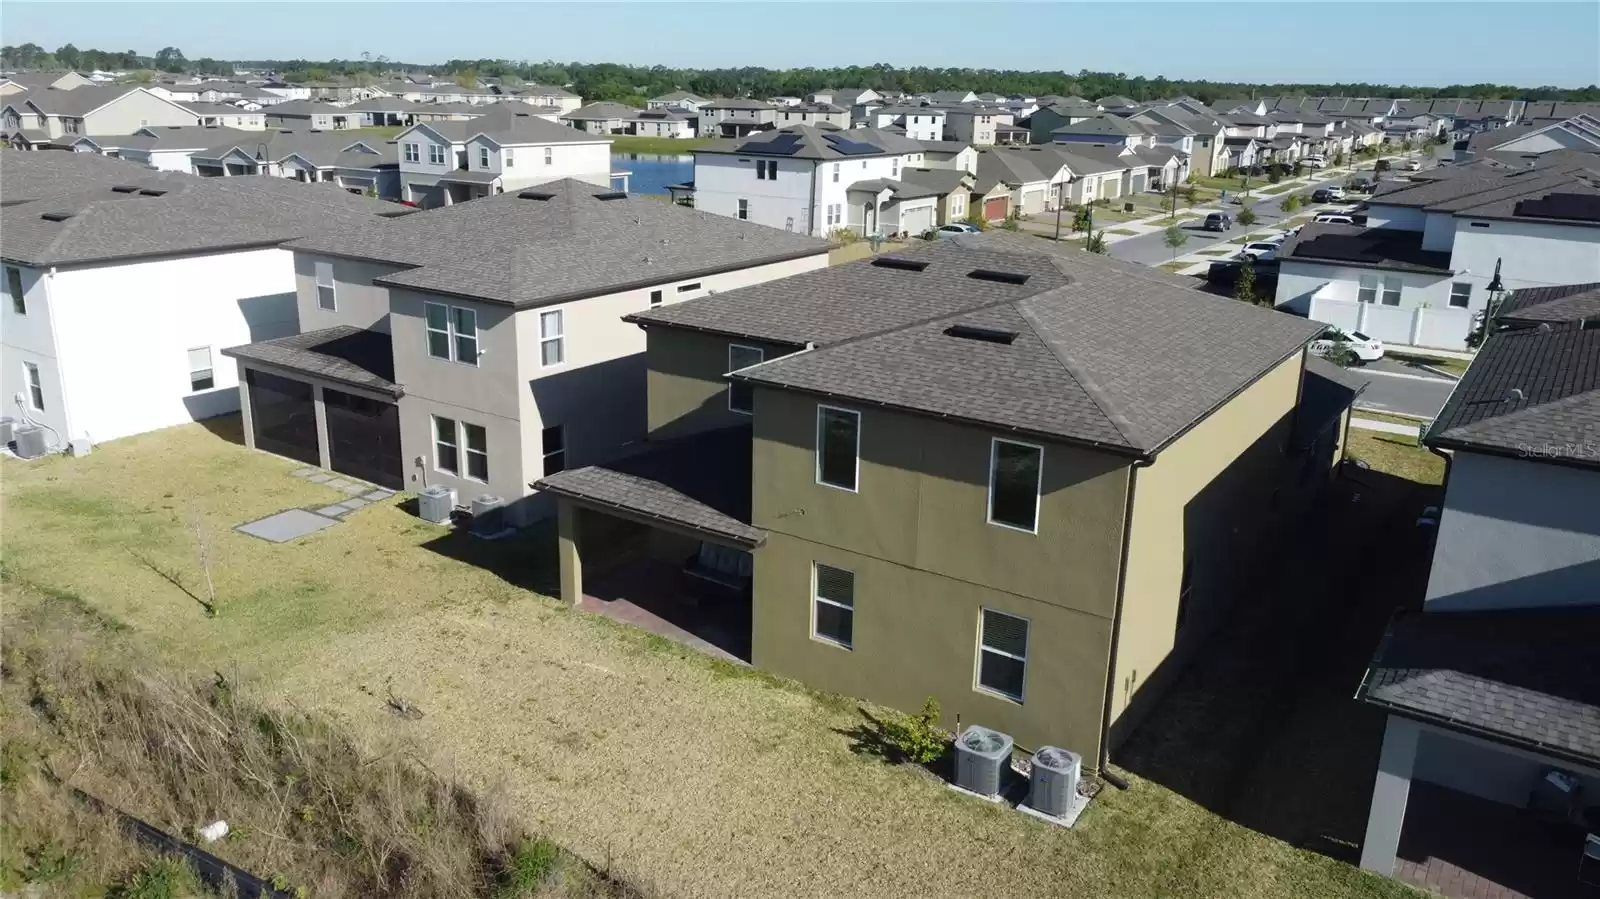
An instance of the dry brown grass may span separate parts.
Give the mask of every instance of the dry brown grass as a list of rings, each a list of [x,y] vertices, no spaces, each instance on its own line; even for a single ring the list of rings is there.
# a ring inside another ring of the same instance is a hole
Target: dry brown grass
[[[214,669],[267,692],[273,703],[325,714],[353,732],[428,748],[436,772],[479,789],[501,782],[521,826],[664,896],[811,899],[959,896],[979,883],[1012,897],[1345,897],[1407,894],[1404,888],[1233,824],[1159,785],[1134,778],[1131,791],[1104,790],[1074,831],[1064,831],[953,793],[917,772],[856,753],[850,733],[863,721],[853,703],[809,694],[791,683],[720,664],[525,589],[550,582],[552,551],[538,534],[487,559],[482,541],[448,538],[390,504],[365,508],[334,528],[289,545],[268,544],[227,528],[288,507],[326,504],[336,492],[288,475],[299,464],[246,451],[196,425],[105,444],[89,458],[3,467],[5,566],[18,577],[79,595],[95,609],[129,624],[136,639],[169,661],[209,677]],[[217,618],[135,558],[130,546],[189,585],[199,582],[183,510],[192,500],[216,529]],[[392,681],[394,692],[424,711],[421,719],[405,720],[387,710],[383,685]]]

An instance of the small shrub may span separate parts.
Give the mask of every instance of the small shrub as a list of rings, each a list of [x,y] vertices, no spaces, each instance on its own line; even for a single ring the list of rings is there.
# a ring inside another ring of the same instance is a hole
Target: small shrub
[[[1017,213],[1014,211],[1006,217],[1001,226],[1004,230],[1011,231],[1018,231],[1020,227],[1020,220]]]
[[[990,224],[979,211],[972,211],[968,215],[965,221],[977,228],[980,232],[989,230]]]
[[[1291,213],[1300,208],[1302,201],[1300,195],[1292,193],[1282,201],[1281,207],[1285,213]]]
[[[137,870],[112,894],[120,899],[188,899],[199,892],[198,879],[191,868],[183,862],[174,858],[161,857],[148,860]]]
[[[860,239],[860,235],[852,229],[845,227],[839,227],[828,234],[828,239],[834,243],[842,246],[851,244]]]
[[[1108,246],[1105,231],[1101,230],[1090,235],[1086,240],[1084,248],[1087,252],[1104,255],[1108,253]]]
[[[1073,217],[1072,230],[1074,233],[1082,231],[1087,231],[1091,228],[1092,222],[1092,212],[1086,205],[1075,210]]]
[[[930,696],[926,699],[921,711],[915,714],[897,714],[884,723],[884,737],[887,744],[904,759],[919,764],[925,764],[935,761],[944,753],[950,744],[949,735],[938,725],[940,706],[936,699]]]
[[[1279,169],[1274,166],[1268,170],[1266,177],[1269,183],[1276,184],[1282,180],[1282,176]]]
[[[506,899],[537,895],[539,890],[544,887],[555,871],[560,860],[560,850],[556,845],[544,839],[522,841],[508,860],[500,889],[496,893],[497,899]]]
[[[1241,226],[1250,227],[1256,223],[1257,217],[1251,206],[1246,205],[1241,207],[1236,219]]]

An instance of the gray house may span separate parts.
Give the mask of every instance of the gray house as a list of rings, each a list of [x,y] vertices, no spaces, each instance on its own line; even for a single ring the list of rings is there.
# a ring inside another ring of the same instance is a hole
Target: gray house
[[[1503,303],[1492,332],[1424,439],[1428,446],[1449,456],[1446,490],[1423,609],[1398,615],[1377,649],[1357,696],[1388,715],[1361,859],[1361,866],[1419,884],[1436,885],[1438,858],[1505,891],[1493,895],[1562,895],[1578,863],[1582,833],[1600,830],[1594,799],[1600,792],[1600,380],[1600,282],[1517,290]],[[1406,850],[1407,817],[1450,820],[1459,844]],[[1564,826],[1572,837],[1547,859],[1510,854],[1487,860],[1470,846],[1551,842]]]
[[[251,446],[394,488],[451,487],[462,505],[485,493],[503,498],[513,523],[525,522],[550,512],[528,486],[546,474],[612,458],[646,433],[644,334],[621,319],[627,314],[827,266],[827,244],[820,240],[621,193],[570,179],[294,242],[300,334],[224,349],[238,363],[246,438]]]

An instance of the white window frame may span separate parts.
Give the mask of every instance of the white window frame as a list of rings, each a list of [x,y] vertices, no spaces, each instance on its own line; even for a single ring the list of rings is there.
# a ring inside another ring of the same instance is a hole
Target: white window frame
[[[860,450],[862,423],[860,411],[824,404],[818,404],[815,424],[814,445],[814,468],[815,482],[819,485],[851,493],[860,493]],[[822,481],[823,445],[823,426],[824,412],[839,412],[854,416],[856,422],[855,435],[853,488]]]
[[[754,346],[729,343],[727,353],[727,359],[728,373],[747,367],[760,364],[765,361],[763,348]],[[734,403],[734,391],[737,384],[730,380],[727,385],[726,392],[726,403],[728,411],[738,414],[747,416],[753,414],[753,394],[751,408],[747,409],[737,408]],[[734,354],[736,350],[745,350],[755,353],[758,359],[747,366],[735,367]]]
[[[428,358],[477,368],[483,354],[477,310],[467,307],[459,307],[431,301],[423,301],[424,352]],[[446,338],[447,356],[440,356],[433,353],[429,337],[433,334],[441,334]],[[473,341],[474,356],[471,361],[463,361],[458,352],[458,342],[461,338]],[[432,327],[428,314],[430,308],[442,309],[445,313],[446,325],[443,330]],[[472,315],[473,332],[469,336],[457,327],[457,312]]]
[[[973,690],[1021,705],[1026,703],[1028,659],[1028,651],[1031,645],[1032,633],[1032,625],[1031,618],[1003,610],[984,606],[980,607],[976,630],[976,649],[973,672]],[[1026,627],[1023,654],[1019,657],[1003,650],[994,649],[984,645],[984,618],[989,611],[1010,618],[1022,621]],[[984,685],[981,680],[983,653],[988,652],[1021,662],[1023,666],[1022,686],[1019,695],[1014,696]]]
[[[811,568],[810,636],[814,640],[845,651],[854,651],[854,609],[856,571],[813,561]],[[817,607],[820,602],[849,612],[851,624],[851,640],[847,643],[820,633],[817,624]],[[851,603],[847,606],[835,600],[820,596],[819,588],[820,583],[819,572],[820,567],[827,567],[833,570],[849,574],[851,579]]]
[[[428,165],[449,165],[450,155],[450,149],[447,147],[442,147],[437,144],[428,144]],[[433,159],[436,155],[439,159]]]
[[[10,296],[12,309],[15,314],[22,315],[27,315],[25,291],[20,268],[13,266],[5,266],[4,271],[6,292]]]
[[[403,144],[404,152],[404,161],[416,163],[420,163],[421,159],[420,150],[420,144],[413,142]]]
[[[831,177],[832,183],[838,183],[840,179],[840,175],[841,163],[832,163]]]
[[[749,200],[746,198],[738,198],[736,201],[736,219],[745,221],[749,221]]]
[[[479,153],[480,168],[487,169],[490,167],[490,151],[488,147],[484,146],[479,146]]]
[[[544,147],[544,165],[549,166],[553,165],[553,148],[549,147]]]
[[[1387,276],[1382,279],[1379,301],[1381,305],[1396,307],[1401,306],[1403,299],[1403,290],[1404,286],[1403,279],[1397,276],[1391,277]],[[1392,295],[1394,299],[1392,303],[1387,299]]]
[[[318,308],[325,311],[337,311],[337,297],[336,280],[334,276],[332,262],[326,262],[318,261],[313,263],[314,273],[314,279]],[[328,290],[326,296],[328,302],[324,302],[324,289]]]
[[[654,308],[663,305],[664,301],[664,289],[655,289],[650,292],[649,297],[649,307]]]
[[[1359,275],[1358,284],[1357,301],[1363,303],[1376,304],[1378,299],[1380,287],[1380,279],[1374,275]]]
[[[987,522],[992,525],[1024,533],[1037,534],[1042,502],[1042,483],[1044,452],[1044,446],[1023,441],[994,437],[991,440],[987,505]],[[1036,478],[1033,523],[1031,529],[993,519],[999,445],[1003,443],[1033,449],[1038,453],[1039,463]]]
[[[436,415],[431,415],[433,453],[432,458],[433,467],[436,472],[449,475],[453,477],[460,477],[460,470],[462,461],[461,452],[460,420]],[[456,458],[457,470],[444,469],[440,463],[441,455],[439,451],[439,446],[449,446],[456,450]],[[444,443],[441,437],[440,422],[449,422],[452,427],[449,428],[451,443]]]
[[[504,164],[507,169],[515,166],[515,161],[514,148],[509,147],[505,149]]]
[[[1470,308],[1472,289],[1471,281],[1452,282],[1448,303],[1451,308]],[[1459,295],[1462,302],[1457,303],[1458,293],[1456,288],[1464,288]]]
[[[465,480],[487,484],[489,479],[489,450],[486,426],[474,424],[457,419],[459,452],[463,470],[459,477]],[[468,428],[476,428],[483,433],[482,450],[473,449],[468,439]],[[483,477],[473,476],[471,460],[473,456],[481,457],[483,465]]]
[[[186,353],[191,355],[197,352],[204,351],[206,355],[206,365],[200,368],[195,368],[193,359],[186,356],[186,361],[189,373],[190,387],[190,392],[195,393],[207,390],[216,389],[214,359],[211,348],[208,344],[206,346],[188,348]],[[201,380],[195,375],[203,371],[207,379],[213,381],[209,387],[196,387],[196,381]]]
[[[563,308],[540,310],[538,319],[540,363],[540,368],[554,368],[566,364],[567,358],[565,350],[565,317]],[[545,346],[552,343],[557,346],[560,358],[553,362],[547,362],[545,358]],[[553,316],[558,327],[554,334],[546,333],[545,326],[548,316]]]
[[[42,375],[37,363],[30,361],[23,361],[24,382],[28,389],[28,405],[31,410],[41,412],[45,411]]]

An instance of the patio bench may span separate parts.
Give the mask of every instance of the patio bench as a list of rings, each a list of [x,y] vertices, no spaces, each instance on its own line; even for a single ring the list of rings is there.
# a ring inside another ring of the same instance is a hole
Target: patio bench
[[[683,570],[689,576],[742,594],[749,586],[751,579],[751,561],[748,553],[715,544],[702,542],[696,554],[686,560]]]

